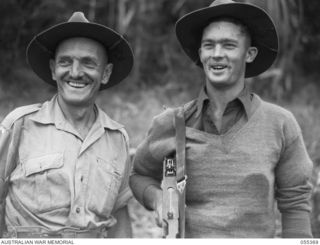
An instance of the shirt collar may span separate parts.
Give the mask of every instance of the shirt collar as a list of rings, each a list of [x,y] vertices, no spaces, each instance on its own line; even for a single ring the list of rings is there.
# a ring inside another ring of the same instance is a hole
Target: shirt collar
[[[252,112],[252,96],[247,87],[246,85],[235,100],[239,100],[242,104],[244,106],[245,112],[249,119],[250,116],[251,118]],[[199,94],[197,101],[197,107],[195,117],[198,118],[202,112],[205,103],[210,100],[207,94],[205,86],[203,86]],[[230,102],[229,102],[228,106],[232,104],[233,101],[232,101]]]
[[[39,123],[44,124],[53,124],[58,125],[65,121],[64,116],[57,102],[57,95],[55,95],[50,101],[46,101],[42,106],[40,110],[30,118],[32,120]]]
[[[58,127],[62,125],[65,125],[66,121],[62,111],[58,103],[57,99],[57,95],[55,95],[51,100],[44,103],[39,111],[31,117],[29,118],[32,120],[42,124],[55,124],[57,128]],[[106,128],[112,130],[117,130],[123,128],[124,126],[111,119],[108,115],[97,106],[95,104],[95,109],[97,113],[97,118],[96,122],[99,122],[103,128]]]
[[[113,120],[101,109],[97,106],[96,105],[97,111],[98,119],[103,127],[109,129],[114,130],[118,130],[122,128],[124,128],[124,126]]]
[[[246,85],[243,90],[242,90],[237,98],[242,104],[244,106],[245,112],[248,118],[250,118],[252,114],[252,95]]]
[[[197,107],[195,117],[198,118],[202,112],[205,101],[208,101],[209,99],[209,98],[206,92],[205,86],[204,85],[200,91],[197,101]]]

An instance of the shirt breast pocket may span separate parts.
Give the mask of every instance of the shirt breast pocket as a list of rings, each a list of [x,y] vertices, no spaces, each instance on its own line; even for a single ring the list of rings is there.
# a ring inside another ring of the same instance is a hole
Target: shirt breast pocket
[[[89,188],[90,188],[89,194],[88,205],[89,209],[95,213],[99,214],[101,216],[108,217],[110,214],[116,201],[119,191],[121,183],[122,175],[118,169],[117,169],[115,161],[103,159],[98,156],[91,171],[93,173],[90,178]]]
[[[25,183],[23,187],[25,192],[26,196],[29,196],[29,200],[26,201],[31,210],[35,211],[37,213],[41,213],[51,211],[60,208],[68,206],[69,201],[67,197],[70,196],[68,183],[67,179],[64,175],[62,170],[64,165],[62,153],[54,153],[28,159],[24,162],[25,174]]]

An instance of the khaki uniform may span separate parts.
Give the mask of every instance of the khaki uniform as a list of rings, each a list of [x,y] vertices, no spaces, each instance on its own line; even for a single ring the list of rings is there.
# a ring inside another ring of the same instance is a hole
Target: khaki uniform
[[[87,229],[91,230],[102,227],[108,228],[114,225],[116,221],[111,215],[117,210],[125,206],[132,195],[128,185],[128,178],[130,170],[130,164],[127,134],[122,125],[112,120],[99,108],[95,106],[96,120],[85,139],[66,121],[55,96],[51,101],[46,102],[33,113],[24,116],[24,123],[19,144],[17,166],[11,174],[8,193],[6,198],[5,221],[9,231],[25,227],[40,227],[50,231],[55,231],[67,228]]]

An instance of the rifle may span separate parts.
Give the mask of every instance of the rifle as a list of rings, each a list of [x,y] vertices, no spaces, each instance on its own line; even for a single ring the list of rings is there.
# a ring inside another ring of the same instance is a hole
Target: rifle
[[[163,165],[163,177],[161,185],[162,190],[163,194],[162,209],[162,215],[164,224],[163,227],[163,238],[184,238],[185,234],[185,192],[186,180],[187,178],[185,174],[185,125],[183,109],[175,110],[176,143],[176,157],[170,158],[164,158]]]

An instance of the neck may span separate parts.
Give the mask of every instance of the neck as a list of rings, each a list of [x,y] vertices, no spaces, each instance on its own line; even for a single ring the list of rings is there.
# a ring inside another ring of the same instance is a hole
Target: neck
[[[66,119],[77,131],[81,136],[84,139],[87,135],[89,131],[95,120],[95,117],[94,104],[86,106],[77,106],[70,104],[65,103],[58,95],[58,102],[61,109]]]
[[[244,80],[232,86],[226,87],[219,87],[215,86],[207,80],[206,85],[206,89],[208,97],[209,97],[211,106],[212,112],[214,116],[217,120],[221,120],[221,119],[226,108],[229,102],[233,101],[234,99],[238,97],[241,92],[244,88]]]

